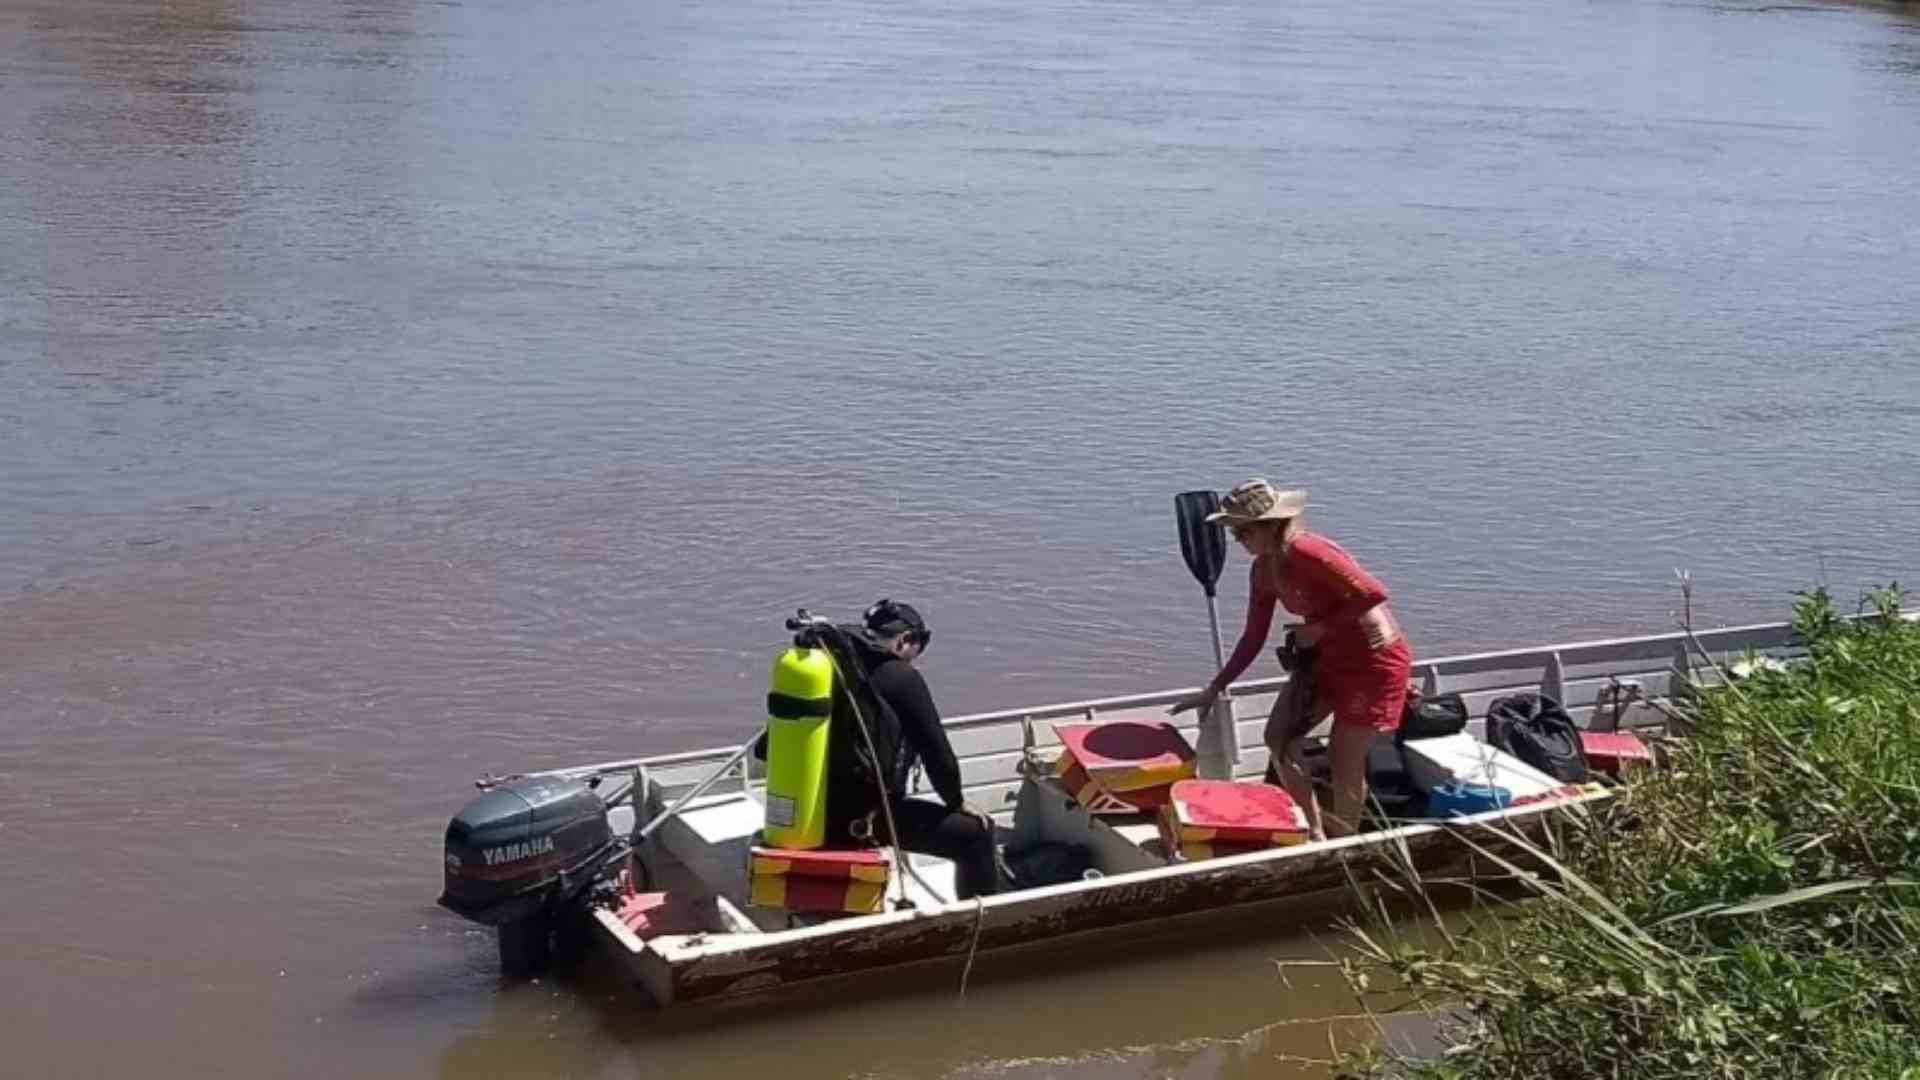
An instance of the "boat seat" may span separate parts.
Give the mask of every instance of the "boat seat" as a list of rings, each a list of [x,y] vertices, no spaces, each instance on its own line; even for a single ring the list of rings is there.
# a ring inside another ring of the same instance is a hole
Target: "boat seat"
[[[661,846],[696,878],[703,889],[743,904],[748,892],[749,851],[766,823],[762,804],[748,793],[736,792],[700,797],[659,828],[655,835]],[[780,929],[784,921],[755,919],[765,929]]]
[[[1163,847],[1153,847],[1162,843],[1161,831],[1157,823],[1151,822],[1114,823],[1110,827],[1125,840],[1144,850],[1164,851]]]
[[[1007,840],[1009,848],[1037,843],[1055,843],[1086,847],[1093,852],[1095,867],[1105,875],[1159,867],[1167,864],[1164,848],[1158,843],[1158,829],[1151,814],[1105,816],[1092,814],[1069,793],[1057,777],[1028,775],[1024,780],[1018,798],[1015,826]]]
[[[908,852],[907,856],[915,873],[906,876],[907,895],[919,909],[952,903],[957,899],[957,865],[948,859],[924,853]]]

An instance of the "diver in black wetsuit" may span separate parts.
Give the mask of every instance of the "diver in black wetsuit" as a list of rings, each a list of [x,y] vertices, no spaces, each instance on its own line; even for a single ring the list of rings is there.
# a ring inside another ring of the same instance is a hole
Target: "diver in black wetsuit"
[[[892,814],[900,832],[898,847],[950,859],[957,864],[956,892],[961,899],[993,893],[1000,887],[992,817],[963,800],[960,768],[925,680],[913,664],[931,638],[926,623],[912,606],[883,599],[865,611],[863,626],[843,628],[873,696],[862,705],[865,718],[881,761]],[[827,803],[827,843],[836,846],[866,839],[888,843],[886,823],[864,739],[856,732],[848,739],[837,729],[829,747]],[[908,797],[906,789],[907,776],[918,759],[941,802]]]

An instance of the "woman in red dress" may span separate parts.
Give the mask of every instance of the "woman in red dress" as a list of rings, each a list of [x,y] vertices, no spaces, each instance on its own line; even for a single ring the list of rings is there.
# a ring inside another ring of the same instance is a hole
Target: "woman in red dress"
[[[1267,480],[1255,478],[1232,489],[1209,520],[1222,522],[1252,557],[1247,623],[1231,656],[1202,692],[1174,706],[1172,712],[1207,708],[1251,663],[1267,641],[1276,603],[1306,621],[1291,627],[1296,645],[1312,650],[1311,701],[1302,709],[1295,699],[1296,679],[1278,697],[1263,736],[1283,786],[1304,809],[1316,836],[1344,836],[1356,831],[1367,796],[1367,753],[1376,734],[1397,731],[1408,692],[1412,654],[1387,604],[1387,589],[1331,540],[1305,530],[1299,522],[1307,503],[1305,490],[1276,490]],[[1329,749],[1334,804],[1323,819],[1301,756],[1303,737],[1330,713],[1334,717]]]

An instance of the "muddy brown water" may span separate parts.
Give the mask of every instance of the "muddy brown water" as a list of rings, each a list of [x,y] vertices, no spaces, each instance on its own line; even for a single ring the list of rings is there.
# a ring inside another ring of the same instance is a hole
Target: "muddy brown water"
[[[752,728],[780,617],[799,604],[847,614],[883,593],[919,604],[938,630],[926,670],[949,713],[1197,683],[1208,674],[1203,606],[1175,551],[1169,496],[1259,471],[1315,490],[1315,521],[1386,579],[1422,653],[1665,629],[1676,565],[1693,569],[1703,622],[1777,618],[1790,591],[1824,579],[1843,594],[1920,569],[1920,320],[1914,306],[1920,214],[1920,23],[1905,6],[1729,3],[875,3],[154,0],[0,0],[0,1071],[19,1076],[1288,1076],[1352,1007],[1323,972],[1281,980],[1272,960],[1320,956],[1327,928],[1242,921],[1209,937],[1061,962],[988,958],[962,1003],[946,970],[909,989],[838,988],[754,1012],[652,1016],[604,969],[524,986],[499,981],[488,939],[436,909],[440,829],[479,773],[737,742]],[[1237,560],[1224,590],[1230,632],[1245,588]]]

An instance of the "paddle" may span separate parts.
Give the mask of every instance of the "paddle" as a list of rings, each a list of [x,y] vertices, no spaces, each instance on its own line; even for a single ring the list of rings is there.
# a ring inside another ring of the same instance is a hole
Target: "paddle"
[[[1210,490],[1196,490],[1177,494],[1174,501],[1177,527],[1183,558],[1196,581],[1203,587],[1207,603],[1216,670],[1225,663],[1216,602],[1216,587],[1226,559],[1226,537],[1220,525],[1207,522],[1206,517],[1219,509],[1218,493]],[[1212,779],[1230,779],[1240,756],[1233,710],[1228,695],[1223,694],[1201,726],[1198,751],[1200,775]]]

